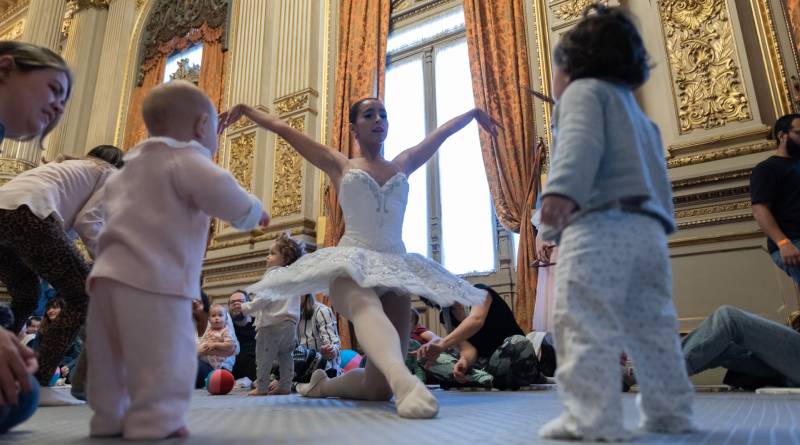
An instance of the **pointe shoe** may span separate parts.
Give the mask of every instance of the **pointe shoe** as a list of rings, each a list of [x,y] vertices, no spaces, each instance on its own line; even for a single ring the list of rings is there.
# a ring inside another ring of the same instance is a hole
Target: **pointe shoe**
[[[396,400],[397,411],[398,415],[405,418],[426,419],[435,417],[438,413],[439,408],[438,401],[422,382],[417,381],[413,389],[402,398],[398,397]]]
[[[298,384],[296,388],[298,393],[302,396],[316,398],[324,397],[322,394],[322,390],[323,382],[329,379],[325,371],[321,369],[317,369],[312,374],[309,383],[305,384]]]

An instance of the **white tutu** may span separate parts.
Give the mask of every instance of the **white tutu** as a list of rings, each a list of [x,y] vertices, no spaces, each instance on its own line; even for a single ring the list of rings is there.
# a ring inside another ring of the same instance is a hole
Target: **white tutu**
[[[271,269],[260,281],[247,289],[255,298],[284,299],[294,296],[320,292],[328,294],[330,283],[338,277],[349,276],[360,286],[366,288],[384,288],[394,290],[401,294],[411,294],[423,297],[441,306],[448,306],[457,301],[467,305],[478,304],[485,300],[485,291],[474,287],[467,282],[454,276],[441,266],[417,254],[400,254],[382,253],[358,247],[331,247],[304,256],[290,266]]]
[[[329,294],[330,283],[338,277],[348,276],[361,287],[395,291],[401,294],[410,294],[422,297],[441,306],[448,306],[456,302],[468,305],[479,304],[485,300],[486,294],[484,290],[475,288],[468,282],[455,276],[438,264],[420,255],[406,252],[401,240],[402,226],[408,191],[408,183],[404,173],[398,173],[382,185],[377,184],[373,178],[363,170],[351,169],[343,176],[339,196],[345,219],[346,233],[337,247],[324,248],[300,258],[289,266],[270,269],[259,282],[246,289],[257,297],[273,300],[290,298],[294,296],[320,292]]]

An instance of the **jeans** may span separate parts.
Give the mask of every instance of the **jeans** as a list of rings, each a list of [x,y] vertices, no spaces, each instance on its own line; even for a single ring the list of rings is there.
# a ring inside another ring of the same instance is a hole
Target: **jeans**
[[[0,405],[0,434],[4,433],[15,426],[23,422],[32,416],[36,409],[38,404],[39,390],[39,385],[35,378],[31,376],[28,381],[31,387],[31,391],[26,393],[19,393],[18,405]]]
[[[800,267],[788,267],[784,264],[780,255],[780,251],[777,250],[770,254],[773,260],[776,265],[790,276],[793,280],[797,286],[800,286]],[[791,242],[800,250],[800,239],[796,239]]]
[[[743,374],[765,378],[782,378],[787,386],[800,387],[800,334],[788,327],[731,306],[722,306],[681,341],[688,373],[692,375],[711,368],[720,367]]]

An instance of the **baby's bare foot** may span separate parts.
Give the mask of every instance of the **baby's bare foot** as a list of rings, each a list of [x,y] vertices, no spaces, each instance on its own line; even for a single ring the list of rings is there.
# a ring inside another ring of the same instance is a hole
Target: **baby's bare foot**
[[[189,436],[189,432],[188,428],[184,426],[175,431],[168,436],[167,435],[166,439],[179,438],[184,438]]]
[[[248,396],[265,396],[269,394],[268,392],[262,392],[257,389],[252,389],[252,390],[248,392]]]

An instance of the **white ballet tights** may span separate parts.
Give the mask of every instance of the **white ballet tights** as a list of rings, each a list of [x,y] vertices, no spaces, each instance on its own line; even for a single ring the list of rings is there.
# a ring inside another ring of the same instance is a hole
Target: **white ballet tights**
[[[407,351],[410,331],[410,300],[408,296],[385,294],[379,298],[373,289],[362,288],[349,278],[340,277],[331,284],[331,299],[334,309],[353,323],[358,341],[369,359],[366,368],[355,369],[330,380],[321,369],[314,372],[309,383],[297,387],[299,394],[308,397],[338,397],[362,400],[389,400],[394,393],[398,413],[401,417],[414,418],[433,418],[438,412],[438,402],[426,387],[405,367],[404,358]]]

